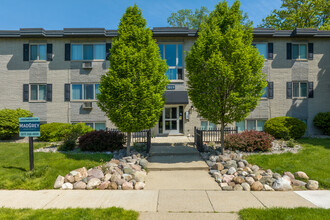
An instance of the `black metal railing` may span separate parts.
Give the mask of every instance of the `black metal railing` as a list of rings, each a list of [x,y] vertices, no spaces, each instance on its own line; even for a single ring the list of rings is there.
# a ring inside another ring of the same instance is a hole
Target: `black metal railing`
[[[204,148],[203,144],[206,143],[214,142],[215,143],[221,143],[221,131],[220,129],[208,130],[202,130],[195,127],[194,132],[194,139],[195,145],[200,152],[204,152]],[[229,134],[234,134],[238,133],[238,127],[232,128],[228,128],[226,127],[224,131],[225,135],[225,136]]]
[[[150,130],[145,130],[137,132],[131,132],[132,142],[133,143],[145,143],[147,147],[147,153],[149,153],[151,146],[151,130],[149,129]],[[127,132],[123,132],[115,128],[106,128],[107,131],[113,131],[123,133],[125,136],[127,141]]]

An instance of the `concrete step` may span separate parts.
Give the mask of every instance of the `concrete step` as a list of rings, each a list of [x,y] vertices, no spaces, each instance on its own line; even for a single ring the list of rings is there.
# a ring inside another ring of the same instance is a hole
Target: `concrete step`
[[[210,169],[207,165],[201,158],[198,154],[193,154],[189,155],[171,155],[153,156],[149,158],[148,170],[151,171],[156,171],[187,170],[202,170],[207,171]]]
[[[166,156],[175,155],[198,155],[199,153],[199,151],[192,145],[187,145],[177,144],[179,145],[172,144],[174,145],[166,144],[156,144],[158,145],[153,144],[150,150],[150,155],[160,156],[162,155]]]

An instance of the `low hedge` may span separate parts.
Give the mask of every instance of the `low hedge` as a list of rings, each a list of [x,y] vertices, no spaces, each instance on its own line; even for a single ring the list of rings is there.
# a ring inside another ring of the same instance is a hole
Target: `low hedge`
[[[273,136],[278,139],[282,139],[288,140],[291,138],[295,139],[299,138],[303,136],[305,132],[307,127],[305,123],[302,121],[296,118],[285,116],[281,116],[283,117],[278,117],[272,118],[266,121],[264,128],[265,131]]]
[[[313,122],[314,126],[318,128],[326,135],[330,135],[330,112],[320,112],[314,117]]]
[[[269,151],[272,146],[272,142],[274,139],[274,137],[267,133],[259,131],[249,130],[251,131],[245,131],[241,133],[235,134],[230,134],[225,137],[225,146],[226,148],[230,148],[233,150],[237,150],[249,152],[258,151]]]
[[[42,141],[50,142],[66,140],[75,140],[80,136],[84,134],[93,130],[93,129],[83,123],[72,124],[66,123],[51,123],[47,124],[44,124],[40,126],[41,136],[38,138]]]
[[[22,117],[32,117],[33,115],[30,111],[18,108],[19,109],[13,110],[15,109],[4,109],[0,110],[0,139],[9,139],[16,135],[18,135],[19,131],[19,118]]]
[[[83,151],[94,151],[98,152],[105,151],[109,151],[113,152],[113,151],[122,149],[126,141],[126,138],[124,134],[120,132],[115,131],[111,131],[97,130],[99,131],[94,131],[87,133],[79,138],[79,143],[78,147]]]

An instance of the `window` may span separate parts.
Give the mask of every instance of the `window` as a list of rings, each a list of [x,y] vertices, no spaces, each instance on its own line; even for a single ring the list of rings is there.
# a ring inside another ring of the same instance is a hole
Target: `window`
[[[241,132],[247,130],[251,130],[264,131],[264,125],[266,121],[267,120],[256,120],[250,119],[252,120],[245,120],[238,122],[236,122],[236,126],[238,127],[238,132]]]
[[[81,122],[83,123],[87,126],[88,126],[96,130],[106,130],[106,123],[104,122]],[[79,122],[74,122],[71,124],[76,124]]]
[[[41,44],[39,45],[30,45],[30,60],[46,60],[47,54],[46,48],[46,44]]]
[[[96,94],[99,94],[99,84],[72,84],[72,100],[96,100]]]
[[[293,82],[293,97],[307,97],[307,82]]]
[[[159,48],[161,57],[162,59],[166,59],[167,64],[169,68],[165,74],[166,74],[169,80],[172,80],[183,79],[183,67],[182,69],[183,63],[182,65],[183,53],[182,44],[159,44]]]
[[[260,97],[265,98],[269,97],[267,96],[267,92],[268,88],[266,86],[262,91],[263,95]]]
[[[201,121],[201,130],[216,130],[216,125],[214,123],[207,121]]]
[[[105,44],[72,44],[72,60],[104,60],[106,55],[105,46]]]
[[[257,48],[259,53],[265,58],[263,59],[267,59],[267,44],[265,43],[253,43],[252,45],[256,47]]]
[[[292,58],[295,59],[307,59],[307,45],[305,44],[292,44]]]
[[[32,101],[46,101],[46,85],[30,85],[30,92],[31,90],[30,99]]]

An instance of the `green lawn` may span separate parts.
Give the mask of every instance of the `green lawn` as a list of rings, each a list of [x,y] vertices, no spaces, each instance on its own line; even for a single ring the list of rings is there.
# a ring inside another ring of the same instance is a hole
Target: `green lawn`
[[[111,159],[111,155],[103,154],[99,153],[95,154],[69,153],[65,154],[61,153],[41,153],[43,152],[34,153],[35,165],[35,170],[31,172],[29,169],[29,157],[28,144],[16,143],[8,143],[2,142],[0,145],[0,189],[27,189],[31,190],[52,189],[57,176],[60,175],[65,175],[72,170],[85,166],[87,169],[101,164]],[[35,148],[39,148],[46,145],[44,143],[35,143]]]
[[[319,220],[330,219],[330,209],[312,208],[273,208],[265,209],[247,208],[249,209],[244,209],[239,211],[239,215],[242,220],[270,220],[268,219],[275,220],[308,220],[312,219],[315,220]]]
[[[320,188],[330,189],[330,139],[309,139],[299,139],[298,142],[304,148],[296,154],[288,153],[276,155],[255,155],[247,157],[248,162],[252,164],[256,164],[264,169],[270,169],[274,172],[282,173],[285,171],[289,171],[293,173],[298,171],[302,171],[306,173],[311,179],[319,181]]]
[[[71,209],[73,208],[67,209],[39,209],[35,210],[31,209],[18,209],[0,208],[0,219],[13,220],[22,219],[27,220],[31,219],[32,220],[40,220],[44,219],[51,220],[51,219],[55,220],[59,219],[64,220],[72,219],[73,220],[80,219],[89,220],[87,219],[94,220],[98,219],[125,220],[134,220],[138,218],[138,213],[134,211],[130,210],[125,210],[121,208],[111,207],[112,208],[98,209],[93,209],[79,208]]]

